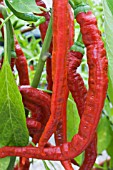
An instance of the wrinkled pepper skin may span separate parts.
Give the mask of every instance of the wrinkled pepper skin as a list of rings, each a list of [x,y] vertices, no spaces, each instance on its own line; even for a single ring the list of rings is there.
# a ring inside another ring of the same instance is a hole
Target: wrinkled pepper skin
[[[71,51],[68,56],[67,62],[68,68],[68,77],[67,79],[68,83],[68,87],[77,106],[77,108],[78,112],[81,118],[84,110],[84,102],[86,98],[87,92],[87,90],[84,84],[84,82],[82,78],[79,73],[76,72],[77,69],[80,65],[82,61],[83,55],[82,53],[74,51]]]
[[[37,89],[33,88],[29,86],[20,86],[19,89],[22,96],[23,103],[27,109],[31,111],[32,117],[36,118],[37,121],[41,122],[42,125],[45,125],[47,122],[50,116],[50,101],[51,103],[49,95],[44,92]],[[41,110],[41,114],[40,112]]]
[[[15,62],[16,66],[19,76],[19,85],[29,85],[30,82],[29,81],[28,69],[26,57],[25,57],[23,52],[16,38],[15,39],[15,51],[17,56],[16,63]]]

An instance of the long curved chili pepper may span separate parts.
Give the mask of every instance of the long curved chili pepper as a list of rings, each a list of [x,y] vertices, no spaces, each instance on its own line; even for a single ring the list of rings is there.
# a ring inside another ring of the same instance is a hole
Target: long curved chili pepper
[[[55,1],[57,0],[53,1],[53,46],[52,61],[52,65],[53,71],[52,69],[53,81],[53,91],[51,105],[51,114],[50,118],[42,135],[39,142],[39,146],[42,147],[46,144],[48,140],[55,131],[58,123],[59,120],[60,122],[60,116],[62,112],[63,104],[63,103],[65,99],[65,95],[63,91],[65,91],[66,85],[67,76],[66,69],[66,59],[68,47],[68,28],[67,24],[68,20],[66,14],[67,16],[68,8],[68,2],[67,0],[61,1]],[[60,11],[59,13],[59,9],[60,7]],[[62,39],[62,41],[59,40]],[[63,36],[63,40],[62,38]]]
[[[48,110],[46,106],[46,111],[44,114],[42,111],[40,115],[40,109],[38,108],[45,107],[45,103],[44,105],[45,99],[48,105],[49,103],[49,109],[50,107],[50,100],[49,100],[47,95],[43,92],[41,92],[38,90],[31,87],[25,86],[20,86],[19,88],[23,98],[23,103],[25,107],[31,111],[31,118],[27,118],[27,126],[31,137],[32,135],[33,139],[32,139],[35,144],[39,141],[40,137],[49,118],[48,116],[50,116],[50,108],[48,113],[47,114]],[[20,170],[28,170],[29,168],[30,162],[29,164],[29,159],[23,157],[19,159],[21,160],[20,161],[19,166],[17,165],[15,169]],[[32,97],[35,101],[35,104],[30,102],[31,102]],[[43,100],[44,97],[44,102],[42,102]],[[37,100],[38,97],[38,102]],[[47,101],[48,98],[48,103]],[[45,94],[45,98],[44,96]]]
[[[47,89],[52,91],[53,82],[52,79],[52,67],[51,58],[47,58],[46,65],[47,78],[48,86],[47,84]],[[50,19],[50,17],[49,12],[44,12],[41,14],[40,15],[45,17],[46,21],[47,22],[43,22],[45,23],[39,25],[39,28],[41,33],[41,37],[43,41],[44,41],[44,40],[47,30]],[[46,4],[41,0],[36,0],[36,4],[39,6],[41,6],[45,8],[46,8]],[[52,47],[53,49],[52,45],[52,41],[49,49],[49,51],[52,55]]]
[[[83,55],[83,54],[79,52],[75,51],[70,51],[68,57],[67,61],[68,65],[68,86],[71,93],[73,97],[77,107],[80,117],[81,119],[84,109],[85,106],[84,106],[87,94],[87,90],[84,84],[82,77],[76,72],[77,68],[78,66],[79,68]],[[96,143],[97,145],[96,134],[94,138],[92,141],[86,149],[85,152],[85,158],[83,163],[81,167],[80,166],[80,170],[90,170],[93,166],[95,162],[97,155],[97,150]],[[77,50],[77,45],[76,47],[74,44],[73,48],[74,50],[74,45],[75,47],[75,50]],[[81,48],[83,47],[78,47]]]
[[[33,147],[35,148],[27,147],[4,147],[0,149],[0,157],[11,156],[17,156],[15,155],[21,156],[23,153],[25,157],[33,156],[31,157],[33,158],[37,158],[55,160],[67,160],[71,158],[73,158],[78,155],[84,150],[85,150],[93,138],[98,124],[101,113],[106,95],[107,88],[108,82],[107,71],[108,63],[106,57],[106,51],[105,51],[103,43],[100,36],[100,32],[98,31],[96,19],[92,13],[91,11],[90,11],[86,13],[82,12],[77,15],[77,20],[81,27],[81,31],[83,35],[83,41],[87,48],[87,52],[89,71],[89,87],[86,99],[84,112],[83,114],[80,122],[78,134],[77,134],[73,137],[72,141],[61,145],[62,146],[58,146],[46,148],[43,149],[43,152],[40,153],[40,149]],[[88,34],[89,39],[88,41],[87,37]],[[89,30],[88,28],[90,28],[90,32]]]
[[[33,117],[36,121],[40,122],[42,127],[41,128],[38,132],[37,130],[37,141],[38,139],[37,143],[39,141],[40,137],[41,136],[47,122],[50,116],[50,98],[46,93],[36,89],[29,86],[20,86],[19,89],[22,96],[23,103],[26,108],[31,111],[32,119]]]
[[[27,61],[21,48],[16,38],[15,39],[15,51],[17,56],[16,63],[16,67],[18,71],[19,77],[19,84],[22,85],[29,85],[29,79],[28,70]]]
[[[64,92],[65,94],[65,100],[63,105],[62,114],[61,113],[59,124],[58,122],[57,128],[55,132],[55,141],[57,145],[61,145],[66,142],[67,142],[67,123],[66,125],[67,119],[67,112],[66,114],[67,106],[67,102],[69,91],[67,86]],[[74,35],[74,16],[72,12],[71,6],[69,4],[68,7],[68,12],[69,22],[68,20],[69,26],[69,41],[68,39],[69,46],[69,50],[72,45],[73,45]],[[72,170],[73,168],[71,164],[71,160],[66,160],[68,161],[61,161],[62,164],[64,168],[68,170]]]

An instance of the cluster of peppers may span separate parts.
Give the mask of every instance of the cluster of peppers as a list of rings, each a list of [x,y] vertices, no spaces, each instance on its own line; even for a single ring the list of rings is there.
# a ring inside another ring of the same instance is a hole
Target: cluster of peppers
[[[106,52],[104,48],[104,45],[101,39],[101,34],[97,26],[97,22],[88,5],[80,4],[75,8],[73,4],[69,4],[68,0],[53,0],[52,17],[52,26],[53,36],[49,51],[53,57],[47,59],[46,64],[48,88],[47,89],[52,91],[51,95],[30,86],[26,59],[20,46],[15,37],[15,50],[17,57],[16,59],[11,59],[12,70],[15,64],[17,67],[19,78],[19,89],[22,96],[23,104],[31,113],[31,117],[27,117],[26,121],[30,136],[32,137],[32,142],[36,145],[37,143],[39,147],[30,145],[25,147],[7,147],[0,148],[0,158],[8,156],[20,156],[20,164],[15,166],[15,170],[28,170],[30,165],[29,158],[33,158],[45,160],[55,160],[60,161],[66,170],[73,170],[72,163],[76,165],[78,164],[73,159],[85,150],[84,161],[79,170],[90,170],[94,165],[97,155],[97,139],[96,130],[104,104],[108,83],[108,78],[107,74],[108,62],[106,56]],[[67,142],[66,127],[66,109],[69,92],[71,93],[77,107],[80,118],[80,123],[78,133],[73,136],[71,142]],[[86,47],[87,57],[87,62],[89,69],[88,89],[86,89],[84,82],[81,76],[77,71],[77,69],[81,64],[84,53],[84,47]],[[46,21],[42,24],[39,27],[41,34],[42,40],[44,40],[50,19],[50,15],[49,12],[43,12],[41,15],[45,17]],[[74,15],[80,26],[80,30],[81,34],[77,41],[74,44]],[[55,138],[56,146],[51,145],[48,141],[53,134]],[[46,6],[42,0],[36,0],[37,5],[46,8]],[[3,17],[0,13],[1,19]]]

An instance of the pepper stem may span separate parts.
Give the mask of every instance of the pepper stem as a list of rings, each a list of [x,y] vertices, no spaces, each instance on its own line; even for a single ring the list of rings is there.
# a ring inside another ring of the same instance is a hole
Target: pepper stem
[[[52,37],[52,18],[51,16],[47,31],[43,44],[42,49],[39,60],[37,66],[37,68],[34,76],[33,81],[31,85],[32,87],[37,88],[38,87],[42,72],[43,72],[44,65],[46,60],[43,59],[43,56],[48,52],[50,45]]]

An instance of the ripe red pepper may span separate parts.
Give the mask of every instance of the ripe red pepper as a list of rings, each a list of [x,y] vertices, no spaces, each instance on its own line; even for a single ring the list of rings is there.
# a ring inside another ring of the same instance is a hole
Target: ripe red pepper
[[[67,82],[66,83],[67,78],[66,65],[66,58],[68,46],[68,25],[67,27],[68,20],[66,16],[68,12],[68,2],[67,0],[63,1],[57,1],[55,0],[53,3],[53,46],[52,61],[52,65],[53,71],[52,69],[53,81],[53,91],[51,105],[51,114],[50,118],[42,135],[39,142],[39,146],[42,147],[46,144],[48,140],[55,131],[58,123],[60,121],[60,117],[62,113],[63,102],[65,101],[65,93],[62,91],[65,91],[66,86]],[[58,40],[62,39],[62,42]],[[59,9],[60,7],[60,11],[59,13]]]
[[[60,116],[60,120],[57,126],[57,128],[55,132],[55,139],[56,145],[61,145],[66,142],[67,142],[67,122],[66,124],[67,120],[67,101],[69,92],[67,84],[66,86],[67,86],[64,92],[65,94],[65,99],[62,111],[62,114]],[[72,12],[71,6],[69,4],[68,7],[68,15],[69,31],[69,38],[68,43],[69,43],[68,45],[69,47],[68,46],[69,50],[71,46],[72,46],[74,38],[74,16]],[[61,162],[65,169],[70,170],[74,169],[73,168],[71,164],[71,160],[66,160],[68,161],[61,161]]]
[[[47,108],[47,107],[50,108],[50,99],[48,95],[43,92],[40,91],[29,86],[20,86],[19,88],[22,95],[23,101],[24,106],[31,111],[31,118],[27,118],[26,123],[27,121],[27,125],[30,135],[32,138],[33,143],[37,144],[39,141],[41,135],[49,118],[50,114],[50,109],[48,109]],[[22,157],[20,158],[19,167],[18,164],[15,168],[15,169],[20,170],[25,170],[29,169],[30,164],[29,159],[25,158],[26,157]],[[46,104],[45,106],[45,102],[46,100]],[[46,108],[45,110],[44,107],[46,107]],[[49,114],[48,111],[48,110],[49,110]],[[34,100],[32,100],[33,98]],[[35,102],[33,101],[35,100]]]
[[[70,51],[67,61],[68,61],[68,86],[71,93],[73,97],[77,107],[80,118],[81,118],[84,111],[84,106],[86,99],[87,94],[87,90],[84,84],[82,77],[76,71],[78,66],[79,67],[80,65],[82,60],[83,54],[81,53],[76,51],[78,47],[79,48],[83,48],[82,47],[73,45],[73,50],[75,46],[75,51]],[[96,134],[92,141],[86,149],[85,152],[85,158],[83,163],[81,167],[80,166],[80,170],[84,170],[91,169],[93,166],[95,162],[97,154],[97,150],[96,143],[97,145]]]
[[[29,86],[20,86],[19,89],[22,96],[22,98],[24,105],[27,109],[31,111],[32,117],[34,118],[44,126],[45,126],[50,116],[50,99],[49,95],[44,92],[41,91],[37,89],[33,88]]]
[[[27,61],[25,56],[16,38],[15,39],[15,50],[17,57],[15,65],[16,63],[16,67],[18,71],[19,77],[19,81],[20,85],[29,85],[29,79],[28,70]]]

